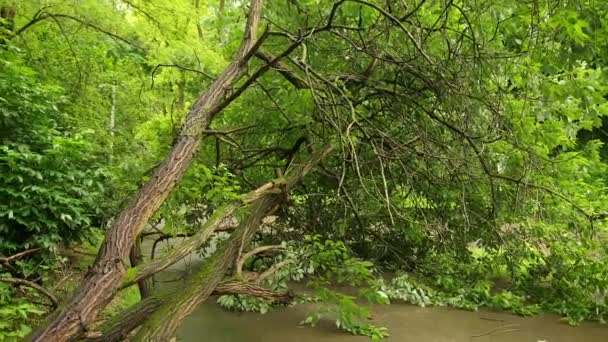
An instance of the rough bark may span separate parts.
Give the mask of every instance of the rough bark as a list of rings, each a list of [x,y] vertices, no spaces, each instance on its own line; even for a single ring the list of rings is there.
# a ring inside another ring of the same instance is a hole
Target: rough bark
[[[151,261],[147,263],[138,265],[136,268],[129,271],[121,287],[123,289],[148,278],[174,264],[193,252],[205,243],[213,233],[220,230],[224,230],[229,226],[233,225],[232,219],[236,211],[240,208],[246,206],[258,198],[260,194],[272,187],[272,183],[267,183],[261,187],[247,194],[240,200],[240,204],[229,204],[219,209],[204,223],[200,229],[186,240],[158,259],[155,258]]]
[[[80,287],[58,314],[51,318],[48,323],[27,338],[31,341],[67,341],[85,333],[94,322],[100,310],[110,302],[121,283],[126,271],[125,261],[135,238],[141,231],[148,220],[159,208],[182,177],[191,163],[198,148],[202,131],[207,128],[213,117],[217,113],[216,106],[225,105],[224,97],[231,85],[240,77],[256,43],[255,39],[260,20],[263,0],[251,0],[250,10],[243,41],[233,61],[196,102],[188,114],[186,121],[169,154],[156,170],[148,182],[140,189],[131,202],[118,216],[107,233],[94,264],[84,278]]]
[[[220,254],[216,252],[204,266],[189,279],[185,287],[177,293],[175,297],[161,306],[144,324],[133,339],[135,341],[167,341],[174,337],[176,330],[184,319],[199,305],[208,298],[224,277],[226,270],[230,268],[237,256],[253,238],[262,219],[275,207],[285,199],[284,192],[302,178],[305,174],[309,172],[316,163],[327,155],[332,150],[326,149],[312,156],[310,161],[293,172],[284,179],[262,187],[254,193],[252,203],[246,210],[246,218],[235,231],[224,245]]]
[[[256,231],[250,226],[261,220],[269,209],[279,201],[277,197],[268,196],[259,199],[251,204],[247,214],[248,218],[233,234],[229,241],[223,244],[206,262],[198,272],[188,277],[182,285],[167,293],[154,295],[139,303],[108,326],[103,329],[106,333],[92,341],[119,341],[125,338],[129,333],[143,324],[142,328],[132,340],[136,341],[167,341],[171,339],[180,323],[196,306],[192,303],[188,306],[184,305],[191,301],[191,297],[202,298],[206,299],[218,286],[225,275],[225,271],[230,265],[243,239],[248,240],[248,231]]]
[[[102,327],[101,331],[87,337],[83,340],[90,342],[117,342],[125,340],[131,332],[141,325],[144,321],[164,303],[170,296],[166,294],[162,295],[155,294],[141,301],[106,324]]]
[[[88,342],[116,342],[123,341],[153,313],[160,308],[162,304],[166,303],[179,291],[173,291],[167,294],[152,296],[140,302],[114,319],[103,327],[101,331],[97,332],[84,339]],[[294,296],[290,291],[280,292],[273,291],[255,284],[233,280],[220,283],[213,292],[214,295],[246,295],[255,297],[286,305],[293,301]]]
[[[278,292],[267,289],[258,285],[240,281],[227,281],[219,284],[214,291],[213,294],[224,295],[247,295],[283,304],[288,304],[292,302],[294,296],[288,291]]]

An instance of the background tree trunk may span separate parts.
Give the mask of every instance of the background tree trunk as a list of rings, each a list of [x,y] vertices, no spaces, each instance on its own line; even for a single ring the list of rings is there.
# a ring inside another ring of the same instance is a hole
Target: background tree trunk
[[[141,264],[142,264],[144,260],[141,248],[142,237],[138,236],[135,240],[130,252],[129,256],[131,267],[136,267]],[[148,297],[152,294],[154,288],[152,278],[148,278],[137,281],[137,285],[139,290],[140,296],[142,300]]]

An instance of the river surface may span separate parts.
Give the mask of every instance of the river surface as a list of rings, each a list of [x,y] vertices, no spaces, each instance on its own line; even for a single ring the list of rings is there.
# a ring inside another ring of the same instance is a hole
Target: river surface
[[[470,312],[440,307],[422,308],[405,304],[392,304],[374,307],[374,322],[388,327],[390,335],[385,341],[418,342],[422,341],[451,342],[469,341],[478,342],[528,341],[532,342],[591,341],[608,342],[608,326],[597,324],[587,323],[574,327],[560,321],[558,316],[544,315],[524,318],[504,313],[485,311]],[[212,301],[201,306],[185,321],[178,333],[178,340],[186,342],[204,341],[209,342],[304,342],[323,341],[342,342],[371,341],[367,338],[354,336],[338,331],[330,321],[325,321],[314,327],[304,326],[297,324],[306,317],[307,309],[305,305],[277,309],[264,315],[252,313],[236,313],[225,311]]]
[[[550,342],[608,342],[608,326],[596,323],[584,323],[576,327],[569,326],[554,315],[543,315],[528,317],[520,317],[505,313],[482,310],[475,312],[439,307],[423,308],[406,304],[394,303],[390,305],[378,305],[373,307],[373,323],[389,328],[390,337],[382,341],[425,342]],[[266,314],[228,312],[215,303],[216,298],[211,298],[188,317],[178,332],[178,342],[313,342],[319,341],[344,342],[371,341],[368,338],[350,335],[338,330],[330,320],[323,320],[315,327],[298,325],[311,310],[311,304],[307,304],[278,308]],[[200,258],[191,256],[162,273],[157,286],[172,286],[172,282],[167,283],[163,281],[182,278],[184,270],[200,263]]]

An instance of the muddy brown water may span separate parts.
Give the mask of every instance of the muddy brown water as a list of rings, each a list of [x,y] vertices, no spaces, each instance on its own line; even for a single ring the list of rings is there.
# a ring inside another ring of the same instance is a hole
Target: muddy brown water
[[[422,308],[405,304],[392,304],[374,307],[374,322],[386,326],[391,334],[385,341],[408,341],[458,342],[462,341],[487,342],[528,341],[532,342],[599,341],[608,341],[608,326],[588,322],[574,328],[560,321],[558,317],[551,315],[544,315],[524,318],[504,313],[485,311],[470,312],[440,307]],[[314,328],[297,324],[306,317],[307,307],[303,305],[278,309],[265,314],[245,313],[236,313],[225,311],[212,301],[204,304],[188,317],[178,332],[178,340],[186,342],[204,341],[209,342],[306,342],[321,341],[342,342],[371,341],[367,338],[354,336],[338,331],[330,321],[323,321]]]
[[[587,322],[575,327],[563,322],[556,315],[541,315],[529,317],[520,317],[506,313],[483,310],[473,312],[441,307],[429,307],[425,308],[399,303],[388,305],[379,305],[373,307],[373,323],[389,328],[390,336],[382,341],[425,342],[541,342],[588,342],[608,342],[608,325]],[[299,324],[312,309],[311,304],[301,305],[279,308],[265,314],[229,312],[221,308],[216,302],[216,298],[211,298],[188,317],[178,331],[178,342],[314,342],[318,341],[345,342],[370,341],[368,338],[350,335],[340,331],[334,326],[331,320],[323,320],[315,327],[304,326]],[[200,263],[200,258],[192,256],[162,273],[157,284],[163,287],[174,286],[172,281],[166,284],[163,280],[182,278],[183,270]]]

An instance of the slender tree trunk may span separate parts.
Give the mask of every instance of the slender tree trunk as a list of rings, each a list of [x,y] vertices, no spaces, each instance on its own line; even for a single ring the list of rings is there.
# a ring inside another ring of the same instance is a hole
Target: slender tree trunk
[[[114,142],[115,131],[116,109],[116,81],[114,81],[111,86],[111,108],[109,122],[109,126],[110,142],[109,146],[110,152],[110,159],[112,159],[114,154],[113,152]]]
[[[258,285],[240,281],[233,280],[220,283],[213,292],[213,294],[220,295],[245,295],[267,300],[273,302],[284,304],[288,304],[291,303],[294,297],[289,291],[284,291],[280,292],[269,290]]]
[[[136,267],[144,262],[144,260],[141,248],[142,237],[140,236],[135,239],[135,240],[130,252],[129,256],[131,267]],[[148,278],[137,281],[137,285],[139,290],[140,296],[142,300],[148,297],[152,294],[154,286],[151,278]]]
[[[169,302],[182,288],[181,287],[171,292],[160,295],[156,294],[147,298],[121,314],[103,327],[101,336],[84,338],[84,341],[91,342],[117,342],[124,341],[136,328],[140,326],[155,312],[165,303]],[[283,304],[289,304],[294,298],[293,294],[288,291],[282,292],[276,292],[259,286],[255,284],[247,283],[239,281],[226,281],[219,284],[213,292],[216,295],[247,295]]]
[[[15,8],[11,6],[0,6],[0,18],[2,19],[0,22],[0,45],[7,45],[8,42],[13,34],[14,28],[14,23],[16,12]]]
[[[233,61],[196,102],[189,113],[185,123],[169,154],[156,170],[149,181],[141,188],[129,205],[118,216],[108,231],[94,264],[85,277],[80,287],[61,310],[44,326],[29,336],[28,341],[51,342],[67,341],[78,337],[90,329],[98,314],[111,300],[120,286],[126,271],[125,263],[135,237],[139,234],[149,219],[158,209],[183,176],[197,152],[202,132],[209,124],[213,117],[214,109],[222,103],[228,89],[242,74],[243,70],[252,54],[250,50],[255,47],[255,39],[261,15],[263,0],[251,0],[248,20],[242,44]]]
[[[131,332],[146,322],[154,318],[153,314],[163,307],[162,306],[170,303],[171,307],[176,306],[173,299],[191,290],[192,286],[187,285],[193,283],[194,279],[187,279],[186,284],[166,293],[155,293],[136,304],[128,310],[122,313],[102,328],[103,335],[96,337],[86,338],[85,341],[106,342],[117,342],[122,341],[128,337]],[[257,285],[238,281],[227,281],[219,283],[215,288],[212,288],[214,283],[205,282],[202,277],[198,277],[198,287],[210,288],[213,294],[223,295],[226,294],[233,294],[248,295],[285,304],[289,303],[293,298],[289,292],[275,292],[261,287]],[[215,260],[229,252],[230,244],[220,247],[215,253],[210,261],[211,265],[205,266],[205,270],[214,269],[218,269]],[[169,341],[163,337],[151,335],[150,337],[142,338],[143,341]],[[161,320],[168,319],[172,317],[165,317],[161,316]],[[159,321],[152,324],[161,324]],[[239,234],[238,239],[243,238]]]
[[[279,198],[275,196],[265,195],[265,198],[257,198],[244,209],[246,219],[233,234],[229,241],[218,247],[217,251],[207,260],[201,270],[187,278],[183,285],[167,293],[155,293],[138,303],[102,328],[103,336],[88,339],[99,342],[115,342],[123,340],[135,329],[144,324],[143,331],[138,334],[136,340],[145,341],[168,341],[167,336],[172,335],[180,322],[190,313],[180,309],[184,303],[176,298],[206,297],[219,285],[236,254],[238,247],[247,238],[244,234],[248,231],[254,231],[253,225],[258,224],[270,208]],[[224,288],[219,288],[221,295],[238,290],[233,282],[228,282]],[[151,262],[150,266],[169,265],[178,260],[170,254],[158,265]],[[223,217],[225,212],[232,214],[235,208],[222,209],[216,217]],[[186,243],[183,249],[179,247],[177,249],[192,252],[191,243]],[[272,188],[272,186],[265,186],[260,189],[260,194]],[[163,321],[171,322],[170,327],[163,327]],[[163,332],[155,331],[154,328],[161,327]],[[179,317],[171,317],[167,315],[179,315]],[[153,271],[159,271],[158,266]],[[183,256],[182,251],[177,254]],[[150,269],[149,265],[144,269]],[[272,202],[267,200],[272,198]]]
[[[88,337],[82,340],[89,342],[118,342],[123,341],[128,337],[130,333],[138,327],[166,301],[170,299],[170,294],[154,294],[139,302],[127,310],[123,312],[102,327],[102,336]]]

